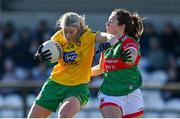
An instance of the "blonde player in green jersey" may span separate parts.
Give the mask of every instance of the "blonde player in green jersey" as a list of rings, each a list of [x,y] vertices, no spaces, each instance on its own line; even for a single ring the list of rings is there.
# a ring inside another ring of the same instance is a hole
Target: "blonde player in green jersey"
[[[118,41],[114,36],[106,33],[96,32],[92,32],[90,28],[85,24],[85,17],[81,16],[76,13],[69,12],[66,13],[58,20],[57,25],[62,28],[54,34],[50,39],[56,41],[62,46],[63,52],[63,58],[59,58],[58,64],[55,65],[51,74],[49,78],[45,83],[42,88],[41,92],[40,92],[31,108],[29,113],[28,118],[47,118],[52,112],[56,112],[59,106],[58,118],[68,118],[72,117],[81,110],[82,107],[85,106],[88,101],[89,95],[89,90],[87,84],[89,82],[91,75],[91,68],[94,52],[94,47],[96,42],[108,42],[112,45]],[[48,50],[43,52],[41,50],[43,46],[41,46],[38,50],[35,55],[35,59],[42,61],[51,59],[51,54]]]

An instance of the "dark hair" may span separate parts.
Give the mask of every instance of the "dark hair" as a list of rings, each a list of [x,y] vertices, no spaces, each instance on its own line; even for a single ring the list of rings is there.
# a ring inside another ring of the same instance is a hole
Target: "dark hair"
[[[125,24],[126,28],[125,26],[125,30],[124,32],[128,35],[132,37],[138,41],[143,32],[144,28],[142,20],[144,19],[142,18],[136,13],[132,14],[128,11],[123,9],[116,9],[112,12],[114,12],[116,16],[118,21],[118,25]]]

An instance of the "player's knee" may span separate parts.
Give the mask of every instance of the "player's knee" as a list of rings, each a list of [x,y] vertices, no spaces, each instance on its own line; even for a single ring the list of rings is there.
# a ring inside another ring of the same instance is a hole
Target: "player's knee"
[[[75,114],[79,112],[80,111],[75,108],[72,109],[64,110],[63,110],[59,112],[59,116],[57,117],[62,118],[70,118],[74,116]]]
[[[58,117],[61,118],[70,118],[70,114],[66,113],[60,113]]]

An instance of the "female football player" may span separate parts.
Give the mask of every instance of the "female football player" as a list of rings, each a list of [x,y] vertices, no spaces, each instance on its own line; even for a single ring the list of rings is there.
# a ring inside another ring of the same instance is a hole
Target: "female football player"
[[[61,30],[57,31],[50,39],[57,41],[61,46],[63,50],[63,57],[59,59],[58,64],[55,65],[51,74],[49,78],[45,83],[42,88],[41,92],[40,92],[31,108],[29,113],[28,118],[45,118],[49,116],[52,112],[56,112],[57,109],[59,109],[58,116],[60,118],[66,118],[73,117],[76,113],[80,111],[83,106],[85,106],[88,101],[89,95],[89,90],[87,84],[89,82],[91,75],[91,66],[94,53],[94,47],[96,42],[104,42],[108,41],[111,45],[118,41],[114,36],[106,33],[94,32],[90,31],[92,30],[85,24],[85,17],[81,16],[76,13],[68,12],[63,15],[57,22],[57,26],[61,27]],[[43,52],[41,51],[43,46],[41,45],[35,55],[35,59],[42,61],[51,60],[51,54],[49,50]]]
[[[103,73],[104,80],[100,88],[100,91],[98,96],[100,105],[100,109],[103,117],[108,118],[123,118],[121,117],[129,118],[142,117],[143,113],[144,113],[143,100],[142,94],[140,88],[142,84],[142,81],[140,73],[137,67],[140,57],[139,45],[140,37],[143,31],[143,27],[142,18],[136,13],[132,14],[128,11],[121,9],[115,9],[111,14],[106,24],[106,28],[108,33],[114,34],[120,40],[116,44],[108,48],[106,46],[107,43],[101,45],[101,51],[103,46],[105,50],[101,54],[101,58],[98,65],[92,68],[91,75],[95,76],[99,75]]]

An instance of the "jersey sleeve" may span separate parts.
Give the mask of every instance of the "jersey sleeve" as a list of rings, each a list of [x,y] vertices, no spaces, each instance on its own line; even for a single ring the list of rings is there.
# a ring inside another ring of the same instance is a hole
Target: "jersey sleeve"
[[[57,31],[50,39],[55,41],[62,45],[63,45],[67,42],[66,41],[61,30],[59,31]]]
[[[129,38],[130,39],[128,39],[122,43],[122,46],[124,51],[130,48],[135,48],[138,52],[138,46],[137,42],[136,42]]]
[[[136,49],[132,51],[132,50],[131,51],[130,56],[131,54],[132,61],[134,61],[134,65],[137,65],[139,62],[141,56],[139,50],[139,44],[133,40],[129,38],[128,40],[127,38],[127,40],[123,42],[122,46],[123,50],[124,51],[128,49],[130,49]]]
[[[58,31],[49,39],[52,40],[59,42],[59,37],[60,31]]]
[[[97,36],[99,32],[92,31],[90,30],[88,34],[88,40],[90,41],[87,41],[92,43],[90,44],[95,44],[96,36]]]

